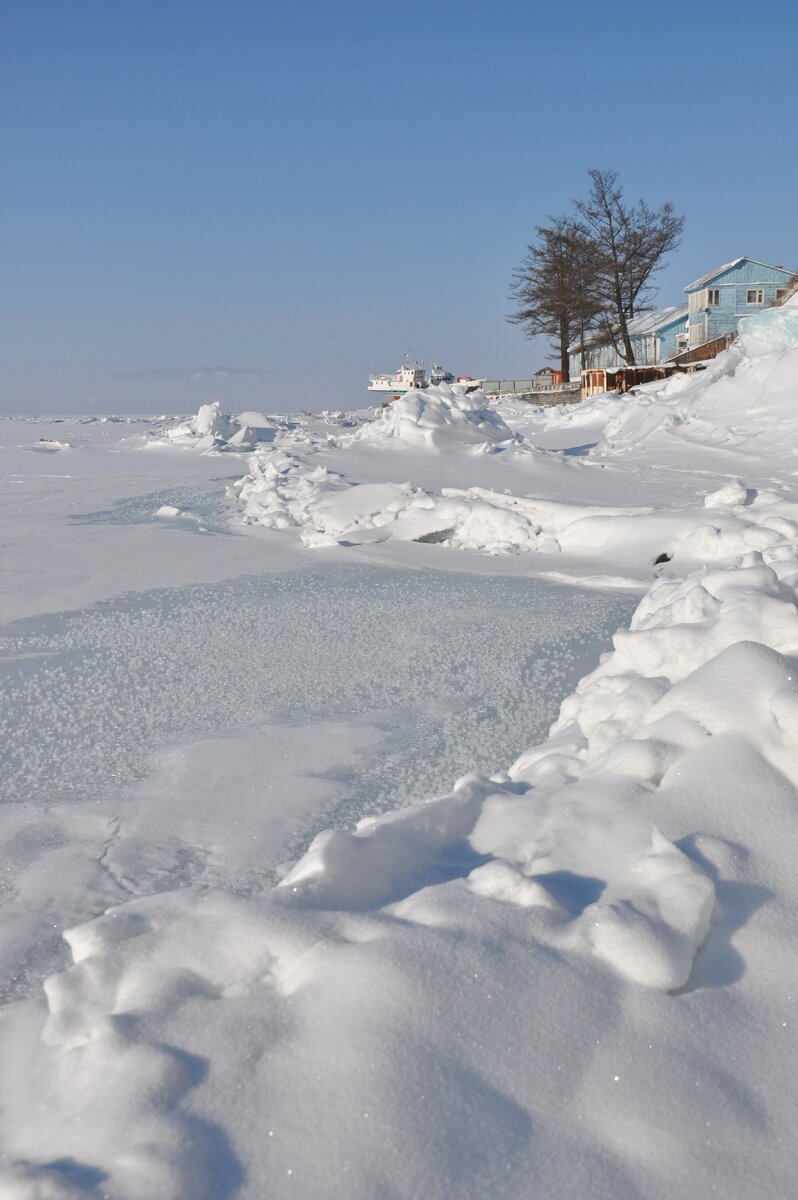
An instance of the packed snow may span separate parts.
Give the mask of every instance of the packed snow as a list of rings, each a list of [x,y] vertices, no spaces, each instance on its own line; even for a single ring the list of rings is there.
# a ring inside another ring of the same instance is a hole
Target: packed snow
[[[174,445],[189,448],[199,453],[226,450],[251,450],[261,441],[271,441],[276,426],[266,415],[256,412],[244,412],[235,417],[222,413],[219,400],[201,406],[196,415],[164,430],[166,441]],[[151,447],[159,444],[157,439],[150,442]]]
[[[6,803],[0,821],[9,865],[3,961],[11,978],[1,1012],[3,1195],[22,1198],[422,1197],[783,1198],[795,1191],[798,1058],[798,891],[791,856],[798,828],[798,309],[793,303],[744,322],[739,341],[705,371],[554,411],[433,387],[382,410],[297,417],[227,416],[211,404],[187,421],[69,427],[68,477],[51,475],[46,457],[30,455],[31,423],[0,428],[3,489],[17,514],[7,595],[12,623],[3,630]],[[51,554],[49,567],[24,555],[34,535]],[[113,544],[125,565],[106,565]]]

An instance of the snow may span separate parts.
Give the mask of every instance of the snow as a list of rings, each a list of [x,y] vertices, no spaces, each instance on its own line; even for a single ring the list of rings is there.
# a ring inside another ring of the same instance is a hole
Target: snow
[[[441,449],[448,445],[494,445],[512,440],[513,433],[496,411],[491,408],[482,394],[476,391],[467,395],[462,387],[442,384],[425,390],[412,390],[383,410],[379,421],[362,427],[356,437],[379,443],[392,438],[400,439],[405,445]]]
[[[162,442],[192,449],[199,453],[226,450],[252,450],[260,441],[269,441],[273,436],[275,427],[273,422],[262,413],[247,411],[235,417],[222,413],[219,400],[201,406],[196,415],[165,430],[163,438],[156,437],[148,443],[153,448]]]
[[[670,326],[681,320],[687,319],[689,309],[687,304],[666,307],[649,312],[642,313],[628,321],[627,326],[628,333],[633,336],[649,334]],[[569,346],[569,352],[578,352],[582,346],[578,339]],[[597,341],[604,341],[605,337],[604,333],[599,333],[593,339]]]
[[[689,284],[685,286],[685,291],[692,291],[701,287],[716,277],[726,272],[742,262],[747,260],[743,257],[738,257],[736,259],[724,264]],[[749,260],[753,262],[758,260]]]
[[[2,957],[12,979],[0,1016],[3,1194],[16,1197],[436,1197],[710,1198],[791,1195],[796,1172],[798,893],[791,853],[798,831],[798,415],[798,305],[750,319],[738,343],[703,372],[557,411],[432,388],[382,412],[234,419],[207,405],[191,422],[70,425],[69,478],[51,477],[45,456],[30,455],[30,422],[0,428],[0,468],[9,528],[8,612],[19,619],[3,631],[6,802],[0,827],[9,865]],[[267,430],[243,459],[227,449],[243,429]],[[46,567],[24,553],[35,535],[52,554]]]
[[[630,334],[643,334],[653,332],[680,319],[686,319],[688,314],[688,305],[669,306],[649,313],[643,313],[629,322],[627,327]]]

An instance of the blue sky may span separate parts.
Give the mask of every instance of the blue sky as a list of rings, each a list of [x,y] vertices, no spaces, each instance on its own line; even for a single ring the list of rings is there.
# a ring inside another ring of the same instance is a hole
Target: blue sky
[[[756,7],[736,0],[650,6],[631,1],[563,4],[444,2],[287,4],[174,0],[29,0],[0,4],[0,410],[7,412],[187,410],[211,397],[232,408],[361,407],[369,370],[396,368],[404,351],[470,375],[524,376],[544,363],[548,352],[506,323],[508,283],[535,225],[585,191],[589,166],[618,169],[629,199],[670,200],[688,217],[684,242],[661,277],[660,302],[677,303],[684,283],[741,253],[798,268],[795,46],[798,42],[798,5],[777,0]]]

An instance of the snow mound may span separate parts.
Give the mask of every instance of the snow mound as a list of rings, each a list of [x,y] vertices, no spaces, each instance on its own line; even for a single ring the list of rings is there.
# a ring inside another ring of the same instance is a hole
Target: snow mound
[[[739,341],[743,354],[750,358],[755,358],[786,352],[798,348],[798,305],[793,300],[783,306],[772,308],[752,317],[743,318],[739,324]]]
[[[103,1190],[124,1200],[217,1196],[241,1184],[263,1194],[367,1198],[383,1195],[523,1196],[533,1180],[540,1196],[789,1195],[794,1188],[794,989],[797,899],[792,850],[798,828],[798,511],[786,479],[771,490],[719,470],[704,493],[662,510],[567,503],[476,488],[426,490],[409,483],[361,483],[282,451],[256,453],[236,491],[250,519],[322,539],[391,535],[443,540],[496,538],[499,520],[531,549],[549,538],[564,552],[638,561],[667,549],[669,576],[654,580],[611,650],[563,703],[548,737],[495,776],[470,774],[427,802],[319,834],[274,890],[248,895],[187,887],[121,904],[65,933],[73,963],[48,977],[46,1030],[20,1005],[7,1005],[8,1166],[4,1183],[9,1194],[66,1196]],[[722,449],[743,440],[752,460],[793,436],[798,347],[784,322],[772,317],[701,374],[647,390],[609,420],[602,451],[652,445]],[[424,397],[366,427],[416,447],[442,437],[462,446],[459,418],[422,424]]]
[[[451,795],[383,818],[362,820],[352,834],[339,829],[321,834],[281,885],[296,902],[321,908],[357,910],[390,903],[392,897],[415,890],[430,871],[430,863],[450,859],[464,842],[486,860],[468,875],[469,886],[484,899],[548,910],[545,938],[558,949],[594,955],[631,982],[672,992],[687,982],[696,952],[708,933],[714,902],[714,887],[705,872],[662,834],[648,815],[648,797],[700,761],[710,737],[728,734],[747,739],[764,759],[784,741],[798,739],[798,679],[788,655],[798,650],[798,616],[793,589],[798,578],[798,555],[794,550],[769,569],[756,552],[735,565],[693,574],[680,583],[659,582],[642,602],[629,630],[617,633],[614,650],[565,703],[548,742],[523,754],[510,769],[507,782],[469,777],[457,783]],[[720,773],[715,780],[720,795],[731,782]]]
[[[495,446],[515,440],[515,436],[498,413],[492,409],[483,393],[476,391],[466,395],[464,390],[446,385],[411,391],[379,412],[376,421],[364,427],[356,437],[378,443],[397,438],[407,445],[439,449],[460,446]]]
[[[201,405],[196,415],[165,431],[165,438],[151,439],[149,444],[169,444],[189,447],[199,452],[229,450],[252,450],[261,442],[273,440],[276,425],[267,417],[259,412],[245,412],[236,417],[222,413],[219,401]]]
[[[697,563],[719,561],[754,550],[774,554],[786,538],[798,537],[798,505],[773,491],[750,489],[738,478],[693,503],[658,512],[648,508],[571,504],[534,497],[517,496],[482,488],[444,488],[435,493],[407,481],[361,484],[318,463],[312,466],[301,455],[269,450],[252,456],[249,473],[230,487],[246,523],[280,530],[297,529],[306,547],[394,540],[430,543],[493,556],[534,552],[569,556],[573,560],[611,562],[618,572],[650,568],[661,554],[691,570]]]
[[[34,451],[42,453],[55,453],[72,448],[70,443],[57,440],[57,439],[42,437],[29,448]]]
[[[309,547],[393,538],[402,541],[432,542],[492,554],[514,553],[538,548],[540,528],[535,503],[483,489],[444,489],[437,495],[408,482],[359,484],[320,465],[310,466],[298,456],[280,452],[252,457],[249,474],[231,486],[230,493],[238,499],[245,522],[276,529],[299,528],[303,542]],[[558,549],[551,538],[549,548]]]
[[[679,374],[670,377],[664,384],[654,383],[641,388],[633,403],[627,400],[619,412],[616,398],[597,398],[613,410],[597,449],[599,455],[615,455],[646,446],[663,447],[672,442],[725,449],[745,447],[765,455],[783,450],[786,441],[798,442],[798,410],[795,381],[798,370],[798,304],[794,300],[741,321],[737,342],[711,362],[705,371],[693,375]]]

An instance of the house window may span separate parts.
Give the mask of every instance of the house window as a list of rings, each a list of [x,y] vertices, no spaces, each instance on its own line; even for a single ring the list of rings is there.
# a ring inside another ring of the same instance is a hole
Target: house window
[[[777,288],[775,294],[775,303],[778,304],[782,302],[785,297],[787,293],[787,288]]]
[[[720,288],[710,288],[708,291],[707,306],[720,306]]]
[[[760,288],[755,288],[746,290],[746,305],[762,305],[764,302],[764,289]]]

